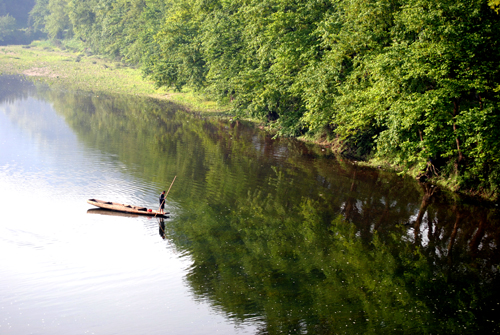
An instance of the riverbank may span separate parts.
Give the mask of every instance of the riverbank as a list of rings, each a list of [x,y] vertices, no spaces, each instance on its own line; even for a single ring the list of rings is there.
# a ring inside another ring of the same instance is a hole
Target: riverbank
[[[298,140],[318,146],[325,150],[348,159],[353,164],[358,166],[387,171],[400,175],[408,176],[415,179],[421,183],[433,187],[438,187],[443,191],[447,192],[450,197],[456,199],[453,201],[461,201],[465,200],[469,203],[481,203],[498,206],[499,196],[498,192],[494,190],[485,190],[481,188],[476,189],[472,188],[468,189],[461,188],[457,175],[438,175],[431,172],[431,170],[427,171],[420,169],[418,166],[414,166],[409,169],[383,158],[370,156],[357,156],[353,151],[357,148],[350,148],[354,150],[350,150],[343,145],[340,140],[326,141],[318,140],[302,137]]]
[[[94,55],[84,50],[71,49],[62,45],[58,47],[50,42],[39,41],[27,46],[0,46],[0,74],[25,75],[38,80],[43,81],[53,86],[60,86],[68,89],[99,93],[126,94],[151,97],[157,99],[168,100],[183,106],[186,110],[190,110],[213,116],[231,116],[225,108],[221,108],[216,102],[205,99],[191,91],[177,92],[163,88],[156,88],[153,82],[145,79],[139,69],[127,65],[119,61],[114,61],[98,55]],[[457,179],[440,177],[432,177],[428,181],[456,194],[461,194],[481,200],[494,201],[498,200],[498,194],[474,189],[468,190],[459,189]],[[392,171],[396,173],[402,173],[415,177],[422,171],[414,170],[407,171],[386,161],[375,159],[360,160],[351,156],[355,164]],[[343,145],[337,141],[322,141],[304,138],[298,138],[302,141],[317,145],[325,151],[340,154],[343,149]]]
[[[63,45],[59,48],[48,42],[37,41],[28,46],[0,46],[0,74],[23,75],[46,82],[52,86],[60,86],[71,89],[98,93],[103,92],[115,94],[127,94],[143,96],[175,102],[189,109],[206,113],[217,114],[223,113],[224,109],[218,107],[217,103],[199,96],[190,91],[177,92],[163,88],[156,88],[153,82],[144,79],[140,70],[126,65],[119,61],[114,61],[94,54],[67,49]]]

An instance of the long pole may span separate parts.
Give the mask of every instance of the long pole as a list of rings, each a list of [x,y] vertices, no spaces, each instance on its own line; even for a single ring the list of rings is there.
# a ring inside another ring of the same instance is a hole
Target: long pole
[[[168,194],[169,193],[172,186],[176,178],[176,176],[174,176],[174,178],[164,198],[156,214],[155,213],[155,218],[156,216],[160,210],[162,205],[163,205]]]
[[[174,176],[174,178],[165,196],[165,199],[167,197],[170,190],[176,178],[176,176]]]

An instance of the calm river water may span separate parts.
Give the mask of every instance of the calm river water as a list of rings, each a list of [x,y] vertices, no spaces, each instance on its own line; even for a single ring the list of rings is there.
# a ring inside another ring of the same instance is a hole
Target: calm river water
[[[0,334],[367,334],[454,334],[500,333],[499,211],[496,205],[475,204],[385,171],[366,169],[293,140],[275,140],[245,123],[207,119],[182,111],[172,104],[126,96],[116,97],[54,89],[21,78],[4,76],[0,78],[0,306]],[[92,208],[85,200],[92,198],[157,208],[159,192],[167,189],[176,175],[176,180],[168,196],[166,209],[172,213],[167,220],[106,212]]]

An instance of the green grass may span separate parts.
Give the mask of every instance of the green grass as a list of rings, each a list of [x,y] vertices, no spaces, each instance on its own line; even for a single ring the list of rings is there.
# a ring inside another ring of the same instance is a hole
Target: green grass
[[[154,98],[173,101],[194,111],[205,112],[223,112],[223,108],[219,108],[216,102],[207,100],[191,91],[177,92],[163,88],[156,88],[153,82],[143,78],[140,70],[122,63],[87,53],[79,43],[70,41],[64,44],[47,41],[35,41],[29,46],[0,46],[0,74],[22,74],[45,81],[49,84],[83,91],[146,96]]]

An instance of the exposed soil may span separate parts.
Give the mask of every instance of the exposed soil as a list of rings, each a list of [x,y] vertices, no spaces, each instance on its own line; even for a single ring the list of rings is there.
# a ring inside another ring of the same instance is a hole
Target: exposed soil
[[[37,68],[36,67],[23,71],[23,74],[29,76],[40,76],[45,77],[52,78],[65,77],[57,73],[53,73],[51,69],[47,67]]]

